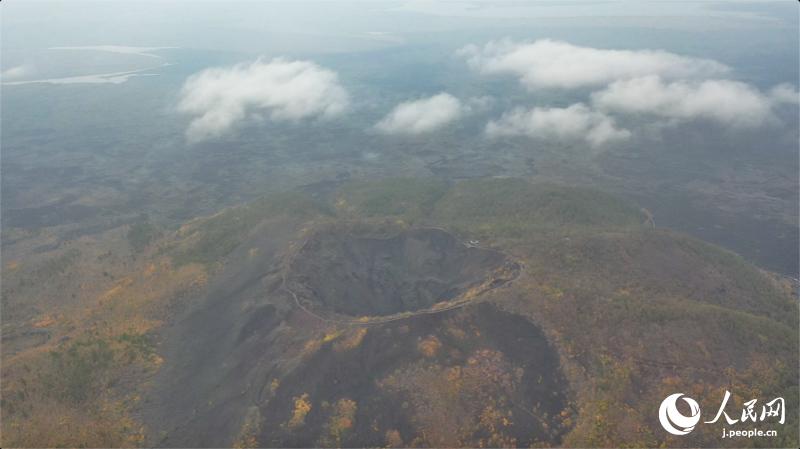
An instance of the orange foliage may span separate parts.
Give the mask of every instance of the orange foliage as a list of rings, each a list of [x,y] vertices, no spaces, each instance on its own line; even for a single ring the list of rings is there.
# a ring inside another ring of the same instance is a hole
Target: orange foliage
[[[386,447],[391,448],[399,448],[404,447],[404,444],[400,434],[397,430],[391,429],[386,432],[385,437],[385,443]]]
[[[49,327],[56,323],[56,320],[52,317],[48,315],[45,315],[40,319],[32,323],[33,327],[38,328],[42,328]]]
[[[309,396],[306,392],[300,396],[294,398],[294,408],[291,419],[289,420],[288,425],[291,428],[297,428],[305,424],[305,418],[312,408],[312,404],[309,400]]]
[[[435,356],[442,345],[441,341],[435,336],[431,335],[420,341],[417,346],[419,351],[426,357],[431,357]]]
[[[334,343],[333,348],[335,351],[339,352],[347,350],[352,350],[360,345],[367,333],[367,327],[361,327],[346,333],[338,340]]]

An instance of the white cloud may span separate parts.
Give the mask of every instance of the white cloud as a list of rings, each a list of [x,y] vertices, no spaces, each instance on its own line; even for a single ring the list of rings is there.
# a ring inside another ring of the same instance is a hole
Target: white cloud
[[[578,46],[557,40],[544,39],[533,42],[515,42],[510,40],[492,41],[483,46],[468,45],[457,52],[466,58],[471,67],[483,74],[505,74],[517,76],[520,82],[528,89],[547,88],[571,88],[602,85],[618,80],[653,75],[657,75],[671,79],[715,76],[729,71],[729,67],[712,60],[686,57],[659,50],[612,50]]]
[[[800,94],[796,88],[790,84],[784,83],[775,86],[770,90],[769,94],[772,101],[776,104],[786,103],[791,104],[800,103]]]
[[[782,84],[764,92],[748,84],[723,78],[732,69],[713,60],[687,57],[660,50],[615,50],[576,46],[565,42],[547,39],[530,42],[517,42],[506,40],[488,42],[485,46],[468,45],[458,51],[473,69],[483,74],[503,74],[515,76],[526,89],[559,88],[566,89],[596,87],[600,90],[591,94],[591,108],[581,103],[565,108],[550,108],[516,109],[487,124],[487,133],[557,138],[570,138],[581,135],[593,146],[630,137],[630,131],[617,128],[609,113],[646,115],[669,120],[670,124],[688,120],[704,119],[735,127],[753,127],[774,121],[779,104],[800,104],[800,95],[794,85]]]
[[[470,111],[485,111],[489,109],[495,102],[494,97],[490,96],[479,96],[477,97],[470,97],[466,103]]]
[[[528,110],[519,108],[505,114],[498,120],[489,122],[486,127],[486,132],[489,137],[507,135],[523,135],[536,138],[567,140],[584,140],[594,147],[628,139],[632,134],[626,129],[618,128],[612,118],[602,112],[594,111],[584,104],[578,103],[565,108],[549,108],[537,107]]]
[[[614,82],[606,88],[592,95],[594,105],[604,110],[636,114],[650,114],[666,118],[686,120],[702,118],[728,125],[749,127],[761,125],[772,118],[773,99],[747,84],[735,81],[725,80],[686,81],[666,82],[656,76],[638,78]],[[773,93],[779,97],[789,97],[787,87],[783,86]]]
[[[448,124],[458,119],[470,110],[470,106],[464,104],[458,99],[447,93],[440,93],[430,97],[398,104],[394,109],[375,125],[376,129],[388,134],[419,134],[432,131]],[[485,102],[489,100],[475,99],[479,102]]]
[[[15,80],[26,77],[31,75],[34,71],[32,67],[28,65],[19,65],[5,70],[0,73],[0,78],[4,81],[10,81]]]
[[[220,136],[232,130],[236,124],[248,118],[259,117],[263,113],[273,120],[296,120],[312,117],[328,118],[340,114],[349,106],[348,94],[339,83],[337,74],[310,61],[293,61],[278,58],[266,63],[260,59],[250,64],[239,64],[232,67],[207,69],[190,77],[183,86],[178,109],[194,117],[186,132],[187,138],[191,143]]]

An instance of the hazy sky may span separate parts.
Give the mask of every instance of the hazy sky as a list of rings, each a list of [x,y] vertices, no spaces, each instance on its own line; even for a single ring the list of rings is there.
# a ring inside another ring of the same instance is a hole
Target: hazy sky
[[[796,7],[786,1],[674,1],[611,0],[605,1],[387,1],[341,2],[249,2],[158,1],[52,2],[24,0],[4,0],[1,8],[3,49],[12,53],[25,49],[55,46],[108,44],[146,46],[176,46],[249,52],[280,51],[345,51],[401,43],[403,38],[391,35],[451,30],[478,29],[487,25],[512,26],[531,20],[546,18],[590,26],[604,25],[597,18],[615,19],[618,26],[637,22],[655,28],[716,28],[798,27]],[[659,21],[647,22],[648,17],[657,17]],[[592,22],[581,21],[587,17],[593,18]]]
[[[517,79],[519,87],[533,94],[546,91],[576,92],[581,101],[559,106],[539,104],[509,110],[486,124],[487,135],[546,135],[559,139],[583,136],[591,147],[630,139],[632,132],[616,122],[630,114],[668,122],[702,119],[730,127],[755,127],[774,120],[774,111],[783,104],[796,102],[796,64],[790,64],[779,55],[797,53],[795,6],[786,2],[704,1],[582,1],[484,2],[480,1],[300,2],[37,2],[9,0],[2,7],[3,82],[9,83],[45,79],[60,83],[121,83],[168,64],[156,51],[162,47],[242,53],[238,65],[206,69],[186,79],[176,111],[188,115],[187,141],[196,142],[225,135],[248,119],[294,120],[338,117],[348,111],[353,94],[341,84],[337,69],[321,65],[317,59],[324,54],[379,50],[414,46],[439,47],[447,58],[465,63],[478,79]],[[418,134],[432,131],[470,114],[475,98],[459,98],[445,91],[421,93],[398,104],[374,126],[377,131],[393,134]],[[736,61],[738,51],[767,59],[779,70],[764,71],[757,61]],[[639,33],[650,28],[663,30],[661,41],[650,42]],[[741,47],[743,41],[755,45],[778,40],[767,52]],[[105,50],[106,60],[95,54],[75,49]],[[752,73],[772,73],[775,79],[761,80]],[[735,32],[741,41],[724,41]]]

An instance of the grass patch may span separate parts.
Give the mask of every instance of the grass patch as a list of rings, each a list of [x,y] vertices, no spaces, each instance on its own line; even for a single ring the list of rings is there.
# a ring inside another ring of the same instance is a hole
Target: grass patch
[[[451,223],[477,231],[492,232],[509,236],[521,236],[536,228],[583,227],[616,228],[640,226],[643,220],[642,214],[638,208],[606,193],[582,188],[557,186],[552,184],[534,184],[518,179],[487,179],[463,181],[448,191],[435,205],[432,218]]]
[[[35,277],[44,279],[65,273],[72,264],[81,256],[81,251],[75,248],[71,248],[63,253],[42,263],[40,267],[36,270]]]
[[[113,379],[115,369],[126,366],[138,360],[147,360],[155,354],[155,349],[149,337],[144,334],[126,334],[110,339],[91,337],[77,341],[66,348],[50,352],[50,366],[42,375],[42,383],[45,387],[46,394],[65,404],[79,405],[97,398]]]
[[[132,224],[127,234],[128,243],[136,254],[144,250],[150,243],[161,235],[161,233],[159,229],[148,221],[142,220]]]
[[[209,266],[220,261],[240,244],[249,231],[265,219],[280,216],[287,216],[299,218],[311,218],[316,216],[333,214],[330,207],[301,192],[286,192],[268,196],[243,206],[234,207],[199,222],[194,229],[197,239],[187,247],[173,247],[169,252],[176,266],[180,266],[191,263],[199,263]]]
[[[429,214],[438,200],[447,192],[447,184],[441,180],[430,178],[390,178],[385,180],[352,183],[343,187],[338,195],[337,207],[351,213],[367,217],[382,216],[400,216],[408,221],[412,221]]]

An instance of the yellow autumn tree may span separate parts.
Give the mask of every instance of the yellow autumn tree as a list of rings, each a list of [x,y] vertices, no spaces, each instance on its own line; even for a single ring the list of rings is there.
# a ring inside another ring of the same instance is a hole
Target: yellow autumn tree
[[[312,408],[312,404],[309,400],[309,396],[306,392],[300,396],[294,398],[294,407],[292,416],[288,423],[288,426],[293,429],[300,427],[305,424],[305,418]]]

